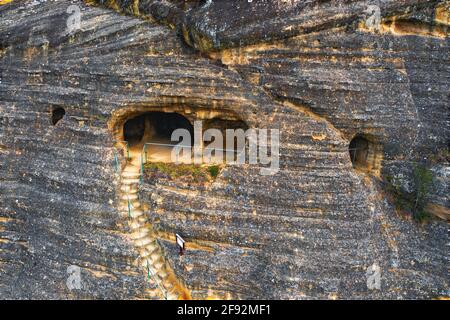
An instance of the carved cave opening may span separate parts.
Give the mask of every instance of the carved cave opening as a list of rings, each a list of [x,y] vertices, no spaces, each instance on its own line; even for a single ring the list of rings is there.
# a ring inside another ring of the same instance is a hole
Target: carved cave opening
[[[176,109],[172,110],[168,109],[163,111],[145,111],[141,113],[135,113],[126,118],[121,121],[121,136],[117,141],[126,141],[129,148],[133,154],[143,153],[145,157],[145,161],[156,162],[172,162],[171,153],[173,146],[178,144],[180,141],[171,141],[172,133],[177,129],[184,129],[188,130],[191,136],[191,145],[194,145],[194,122],[199,121],[195,130],[204,138],[205,132],[209,129],[214,129],[222,134],[223,138],[222,144],[224,149],[231,150],[231,154],[236,154],[243,150],[238,150],[238,139],[234,137],[234,146],[227,145],[227,130],[233,130],[240,129],[244,132],[249,128],[247,124],[231,113],[224,113],[208,110],[194,110],[190,109],[185,111]],[[215,142],[216,136],[211,139],[199,139],[203,149],[211,143]],[[221,162],[222,156],[213,162]],[[215,152],[212,152],[213,159],[215,159]],[[243,148],[241,143],[239,148]]]
[[[366,139],[360,136],[356,136],[356,137],[352,139],[349,146],[349,150],[352,163],[354,168],[362,168],[367,167],[367,159],[369,148],[369,141]]]
[[[381,167],[381,163],[383,158],[382,146],[376,143],[368,137],[360,134],[358,134],[350,141],[349,148],[349,153],[352,164],[355,169],[359,170],[376,175],[379,175]]]
[[[65,116],[65,112],[66,113],[64,108],[59,107],[52,110],[51,121],[52,125],[55,125]]]
[[[125,122],[123,132],[124,136],[124,140],[128,142],[130,147],[131,148],[138,145],[142,145],[145,143],[169,143],[173,132],[177,129],[187,129],[193,137],[193,127],[189,120],[180,114],[176,113],[154,112],[148,112],[128,120]]]
[[[219,130],[223,137],[222,148],[230,151],[225,151],[225,155],[226,153],[235,154],[240,152],[244,150],[246,145],[239,146],[238,138],[236,136],[230,141],[234,141],[232,147],[227,140],[227,130],[233,130],[235,134],[237,130],[241,129],[245,132],[249,127],[244,121],[240,120],[227,120],[220,118],[216,118],[205,120],[203,124],[203,134],[207,129],[212,129]],[[215,142],[213,138],[212,141],[203,140],[203,145],[207,147],[211,142]],[[202,136],[205,137],[205,135]]]

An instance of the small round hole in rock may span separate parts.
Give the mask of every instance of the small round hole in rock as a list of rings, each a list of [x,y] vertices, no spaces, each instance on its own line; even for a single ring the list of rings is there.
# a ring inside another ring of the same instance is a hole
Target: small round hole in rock
[[[51,120],[53,125],[55,125],[63,118],[65,114],[65,110],[62,108],[57,108],[52,111],[52,118]]]

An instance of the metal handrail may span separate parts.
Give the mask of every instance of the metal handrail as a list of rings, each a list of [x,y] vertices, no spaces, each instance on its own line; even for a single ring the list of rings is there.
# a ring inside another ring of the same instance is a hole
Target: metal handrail
[[[146,259],[147,265],[147,276],[150,281],[150,275],[152,276],[155,282],[162,293],[165,299],[166,301],[167,299],[167,291],[163,289],[163,288],[160,284],[156,277],[156,276],[151,270],[149,264],[148,259]]]
[[[128,218],[132,218],[131,211],[132,207],[134,210],[134,207],[132,205],[131,200],[130,200],[128,195],[127,196],[128,213]]]

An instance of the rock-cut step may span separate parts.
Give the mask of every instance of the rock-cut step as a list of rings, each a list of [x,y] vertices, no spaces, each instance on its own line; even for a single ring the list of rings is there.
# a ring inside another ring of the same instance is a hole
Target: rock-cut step
[[[137,209],[135,210],[131,210],[130,214],[131,218],[136,218],[140,217],[144,215],[144,212],[141,210]]]
[[[119,202],[119,210],[128,210],[129,208],[132,209],[137,209],[141,207],[140,201],[137,199],[125,198],[125,200],[122,196]]]
[[[122,185],[120,188],[121,192],[130,194],[139,192],[138,191],[138,187],[133,184],[128,184],[126,185]]]
[[[141,174],[140,173],[140,172],[129,171],[125,171],[123,172],[122,172],[121,176],[124,178],[139,178]]]
[[[122,195],[121,199],[127,201],[139,200],[138,199],[138,195],[135,193],[131,193],[133,194],[126,194]]]
[[[185,290],[178,282],[176,278],[166,264],[164,255],[156,240],[152,227],[142,209],[139,199],[138,192],[141,174],[139,165],[128,164],[121,173],[120,194],[120,202],[119,206],[120,214],[124,217],[128,217],[128,221],[131,232],[130,236],[139,253],[139,265],[147,271],[149,267],[157,284],[157,289],[153,288],[147,290],[147,293],[153,298],[179,299],[189,297],[189,293],[185,292]]]
[[[135,240],[146,238],[149,238],[150,231],[148,229],[142,228],[144,229],[139,229],[131,233],[131,238]],[[151,238],[150,240],[152,240]]]
[[[123,184],[121,185],[135,185],[139,183],[140,181],[140,179],[138,178],[124,178],[121,183]]]
[[[151,238],[145,237],[143,238],[142,238],[134,240],[134,244],[138,247],[144,247],[149,244],[153,241]]]
[[[142,219],[140,222],[139,219],[133,219],[129,222],[129,226],[132,231],[136,231],[140,229],[146,229],[151,230],[151,224],[150,224],[145,220],[147,219]]]

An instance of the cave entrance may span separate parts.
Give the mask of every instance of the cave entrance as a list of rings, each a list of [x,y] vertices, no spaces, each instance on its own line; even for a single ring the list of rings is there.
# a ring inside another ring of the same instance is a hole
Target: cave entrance
[[[247,140],[246,133],[249,128],[247,124],[235,115],[230,113],[199,109],[195,110],[191,109],[176,108],[160,111],[153,110],[130,113],[122,116],[117,128],[118,134],[116,142],[128,147],[128,157],[137,163],[136,159],[140,159],[141,163],[154,162],[180,162],[200,164],[213,163],[221,164],[227,161],[241,160],[245,157]],[[177,136],[178,141],[171,141],[172,135],[176,129],[183,129],[189,132],[192,141],[188,141],[184,138]],[[174,153],[175,159],[171,156],[175,146],[179,146],[181,142],[186,143],[186,148]]]
[[[177,129],[186,129],[191,133],[191,137],[194,137],[194,130],[190,121],[185,117],[178,113],[156,112],[147,112],[130,119],[125,122],[123,128],[123,137],[128,143],[131,152],[137,153],[141,153],[144,148],[144,145],[148,144],[146,148],[146,157],[152,161],[170,162],[171,156],[172,146],[179,142],[171,142],[172,133]]]
[[[54,109],[52,112],[51,121],[52,125],[56,125],[64,116],[66,112],[65,112],[64,108],[59,107],[59,108]]]
[[[205,138],[204,132],[209,129],[214,129],[220,131],[222,135],[223,139],[221,142],[223,150],[223,154],[217,154],[213,152],[211,159],[207,160],[211,163],[222,163],[226,158],[230,159],[237,160],[238,154],[245,151],[246,145],[235,136],[229,141],[227,141],[227,130],[237,130],[241,129],[245,132],[248,128],[248,125],[244,121],[235,119],[233,120],[218,118],[207,119],[209,120],[204,121],[203,128],[203,138]],[[204,140],[203,145],[207,148],[210,142],[209,140]],[[232,146],[228,143],[232,141]]]
[[[375,137],[368,137],[365,135],[358,134],[350,141],[349,148],[349,153],[352,164],[354,169],[360,170],[375,176],[380,176],[383,158],[383,146],[379,143],[377,143]]]
[[[357,136],[351,140],[349,147],[349,151],[351,160],[354,168],[363,168],[367,167],[367,161],[369,149],[369,141],[361,136]]]

